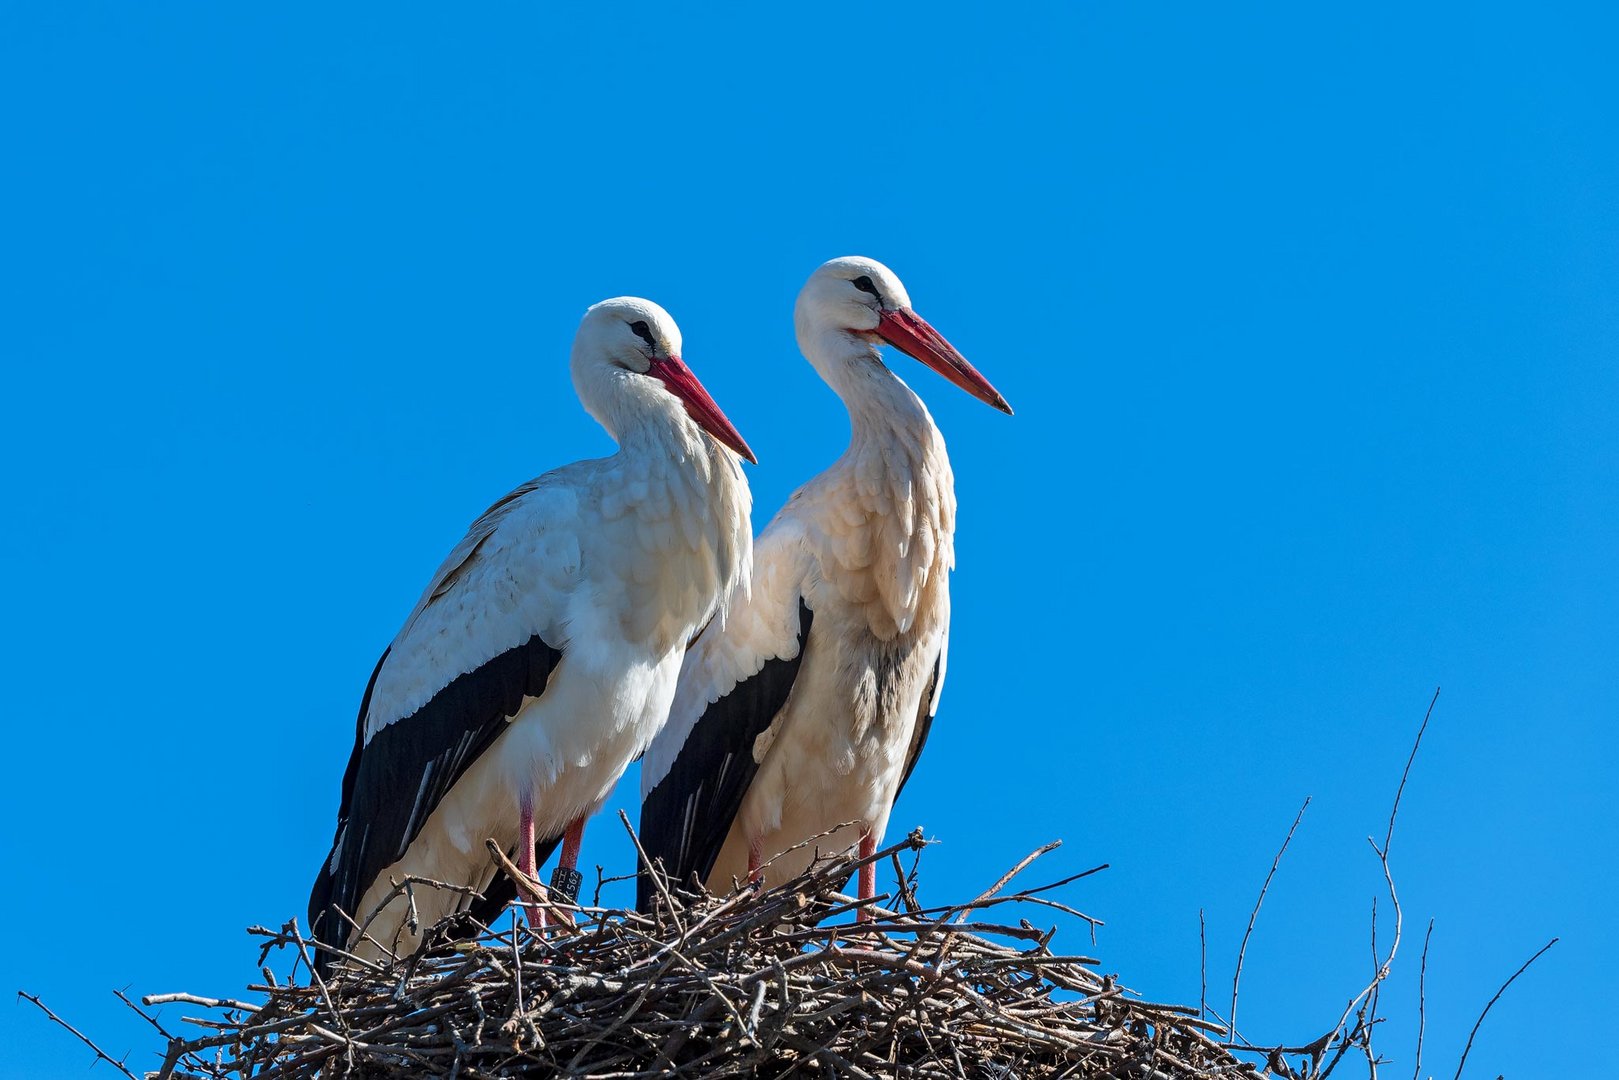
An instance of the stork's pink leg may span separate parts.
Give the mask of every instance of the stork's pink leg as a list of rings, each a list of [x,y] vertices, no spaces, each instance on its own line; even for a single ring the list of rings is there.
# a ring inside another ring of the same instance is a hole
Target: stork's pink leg
[[[762,836],[751,840],[749,845],[748,860],[748,883],[756,885],[762,881]]]
[[[867,863],[859,868],[859,876],[858,899],[865,900],[875,897],[875,863]],[[859,858],[863,860],[872,858],[876,851],[876,838],[874,832],[868,831],[862,835],[858,848]],[[859,922],[866,922],[870,920],[869,908],[864,906],[859,909],[857,918]]]
[[[535,828],[531,793],[524,792],[520,801],[520,831],[517,856],[518,869],[529,879],[537,880]],[[546,926],[545,914],[539,904],[542,896],[529,894],[527,889],[519,888],[526,898],[525,911],[531,931],[539,931]]]
[[[562,848],[557,867],[554,871],[551,879],[550,898],[568,905],[576,902],[582,878],[576,869],[581,847],[584,818],[580,817],[566,827],[562,840]],[[564,913],[558,913],[558,918],[571,925],[571,920]]]
[[[576,869],[582,843],[582,835],[585,819],[581,817],[569,825],[564,832],[559,860],[560,865],[570,870]]]

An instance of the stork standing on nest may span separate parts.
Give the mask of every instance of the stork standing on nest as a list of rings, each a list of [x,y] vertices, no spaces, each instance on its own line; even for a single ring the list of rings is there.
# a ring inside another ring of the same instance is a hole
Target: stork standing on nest
[[[694,874],[716,892],[739,880],[786,880],[805,869],[817,851],[874,853],[897,795],[914,768],[936,709],[945,673],[956,502],[944,441],[923,403],[881,360],[879,346],[891,344],[1003,413],[1012,413],[1004,398],[915,311],[893,271],[870,259],[850,257],[827,262],[812,275],[796,300],[795,325],[799,349],[848,407],[852,431],[851,444],[836,464],[797,490],[757,540],[752,587],[688,649],[669,721],[643,761],[641,841],[677,881]],[[875,895],[872,866],[860,872],[860,897]],[[833,828],[839,831],[789,854],[787,850]],[[640,904],[647,907],[650,883],[642,876]]]
[[[312,888],[308,915],[319,940],[368,956],[415,951],[421,930],[468,904],[461,894],[428,888],[415,892],[416,926],[408,925],[406,898],[394,897],[369,924],[366,941],[335,908],[362,923],[407,875],[488,891],[472,913],[487,922],[516,891],[497,871],[485,838],[516,852],[518,866],[530,879],[560,841],[564,847],[553,889],[577,887],[576,863],[583,825],[666,719],[686,646],[751,574],[750,494],[736,455],[755,460],[743,439],[681,359],[681,333],[664,309],[646,300],[619,297],[589,308],[573,342],[570,371],[580,402],[620,445],[615,455],[559,468],[517,488],[489,509],[443,563],[374,671],[361,704],[354,747],[343,782],[335,840]]]

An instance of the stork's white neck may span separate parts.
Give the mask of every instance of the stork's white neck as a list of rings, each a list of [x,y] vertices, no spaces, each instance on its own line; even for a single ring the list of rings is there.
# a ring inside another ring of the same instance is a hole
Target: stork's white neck
[[[816,334],[800,333],[800,349],[844,402],[850,416],[851,442],[844,455],[805,492],[808,498],[825,504],[822,557],[836,560],[842,569],[828,578],[850,603],[862,609],[871,632],[883,641],[910,630],[922,610],[943,599],[947,573],[953,565],[954,495],[952,474],[943,438],[919,397],[881,361],[876,346],[848,331],[834,330]]]
[[[632,453],[670,454],[683,461],[700,449],[705,437],[686,411],[682,403],[651,379],[619,369],[604,366],[575,373],[575,383],[581,402],[621,448]]]
[[[643,456],[676,465],[696,459],[703,463],[701,467],[706,472],[709,462],[717,458],[721,451],[686,413],[683,405],[668,394],[661,394],[667,401],[659,402],[660,408],[638,410],[635,423],[626,425],[612,432],[624,454]]]
[[[824,380],[842,398],[851,419],[851,453],[897,441],[920,448],[922,444],[941,440],[924,402],[882,361],[878,348],[864,338],[844,330],[829,330],[800,337],[801,349]]]
[[[685,643],[751,574],[750,494],[737,457],[703,432],[687,413],[683,404],[656,381],[609,365],[575,365],[575,381],[581,401],[619,445],[619,452],[599,462],[595,554],[611,579],[637,599],[621,608],[625,639],[645,643],[657,656]]]

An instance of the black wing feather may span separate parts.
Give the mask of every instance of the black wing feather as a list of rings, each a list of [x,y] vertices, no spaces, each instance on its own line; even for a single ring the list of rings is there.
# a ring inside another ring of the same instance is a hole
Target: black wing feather
[[[792,659],[769,659],[757,674],[739,683],[731,692],[708,706],[691,730],[670,770],[644,799],[640,821],[640,839],[650,859],[660,860],[672,880],[707,879],[759,765],[753,757],[753,743],[768,727],[787,701],[807,648],[814,613],[800,597],[798,648]],[[643,872],[638,881],[638,908],[649,910],[653,883]]]
[[[330,913],[334,906],[360,919],[355,907],[383,869],[400,859],[438,803],[473,762],[492,744],[527,698],[541,695],[562,654],[536,635],[451,681],[415,712],[380,729],[366,743],[364,733],[372,692],[389,654],[385,650],[362,701],[356,744],[345,775],[333,855],[323,864],[311,892],[309,910],[310,928],[319,938],[339,943],[348,938],[348,923]]]
[[[934,717],[934,705],[942,669],[943,649],[936,660],[934,669],[923,696],[917,722],[913,730],[913,735],[904,772],[895,793],[895,802],[898,799],[915,768],[930,730]]]

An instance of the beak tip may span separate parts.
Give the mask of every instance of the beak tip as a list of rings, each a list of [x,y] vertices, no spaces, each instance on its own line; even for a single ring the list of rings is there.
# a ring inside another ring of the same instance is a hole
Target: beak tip
[[[1008,415],[1013,415],[1013,410],[1002,395],[952,346],[928,323],[908,307],[891,312],[882,312],[876,334],[884,341],[922,363],[977,399]]]

